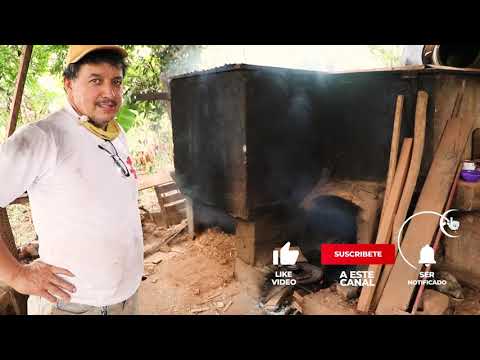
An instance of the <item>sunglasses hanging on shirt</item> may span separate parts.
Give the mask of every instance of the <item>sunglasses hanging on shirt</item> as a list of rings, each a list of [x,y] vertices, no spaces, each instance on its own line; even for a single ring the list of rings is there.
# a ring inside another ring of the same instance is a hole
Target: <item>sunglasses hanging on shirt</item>
[[[123,177],[128,177],[130,176],[130,172],[128,168],[119,155],[118,152],[111,141],[107,140],[106,139],[104,144],[109,144],[113,150],[114,151],[110,151],[105,147],[99,144],[98,147],[108,153],[111,158],[113,159],[114,163],[117,167],[121,173]]]

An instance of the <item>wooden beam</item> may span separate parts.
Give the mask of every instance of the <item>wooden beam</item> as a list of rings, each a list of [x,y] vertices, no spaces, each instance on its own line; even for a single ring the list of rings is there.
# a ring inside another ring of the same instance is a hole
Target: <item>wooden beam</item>
[[[402,95],[398,95],[396,101],[395,114],[394,119],[392,136],[391,143],[391,147],[388,171],[382,209],[381,218],[384,216],[384,212],[387,201],[391,188],[394,176],[397,163],[400,134],[401,124],[403,112],[404,96]]]
[[[415,118],[414,141],[410,165],[401,200],[399,204],[393,227],[392,242],[396,241],[399,230],[406,217],[416,185],[421,165],[425,140],[425,134],[428,98],[428,94],[424,91],[418,91],[417,98]]]
[[[169,173],[165,171],[160,171],[155,174],[149,175],[139,175],[138,178],[138,190],[140,191],[159,185],[167,183],[173,182],[173,180]]]
[[[8,121],[6,135],[7,133],[7,138],[13,134],[16,128],[18,116],[22,99],[23,93],[29,65],[33,48],[33,45],[25,45],[23,48],[20,63],[19,71],[17,77],[15,90],[14,95],[14,99],[11,106],[9,122]]]
[[[163,171],[159,171],[158,173],[150,175],[138,175],[138,191],[140,191],[160,185],[173,182],[173,180],[169,173]],[[29,201],[28,194],[24,192],[21,196],[14,200],[11,204],[27,204]],[[176,187],[175,183],[173,183],[175,186]]]
[[[388,243],[391,235],[392,227],[395,213],[402,193],[407,172],[409,165],[413,138],[405,138],[402,147],[399,161],[392,187],[391,193],[389,197],[383,217],[380,222],[378,233],[377,232],[376,244],[383,244]],[[363,287],[361,293],[358,303],[357,310],[361,312],[369,312],[375,289],[376,288],[372,286],[370,287]],[[370,265],[368,271],[374,272],[373,283],[377,283],[380,275],[381,265]]]
[[[463,80],[462,86],[457,95],[453,115],[448,121],[436,151],[430,168],[415,209],[415,213],[426,211],[434,211],[440,213],[444,209],[450,189],[454,180],[457,165],[461,159],[469,136],[470,136],[478,109],[477,100],[474,95],[474,91],[469,91],[467,96],[463,96],[467,80]],[[398,310],[408,311],[415,285],[409,284],[408,280],[417,280],[421,266],[413,268],[406,263],[402,257],[397,257],[391,274],[376,310],[376,314],[390,314]],[[439,216],[426,214],[412,219],[408,227],[402,243],[402,252],[408,260],[414,264],[418,264],[420,251],[423,246],[430,244],[439,225]]]
[[[426,116],[428,100],[428,94],[424,91],[418,91],[417,98],[415,120],[414,138],[412,156],[408,173],[403,190],[402,195],[394,220],[392,231],[391,243],[397,244],[397,239],[400,228],[405,220],[417,182],[422,160],[425,138]],[[386,283],[393,267],[392,264],[385,265],[375,291],[373,302],[373,309],[377,306]],[[398,252],[398,246],[395,251]]]
[[[397,72],[399,73],[418,72],[423,70],[427,67],[424,65],[404,65],[406,66],[394,67],[375,68],[369,69],[358,69],[342,71],[327,72],[330,74],[354,74],[358,73],[381,72]]]
[[[456,173],[454,182],[450,190],[449,195],[446,206],[445,205],[444,211],[448,210],[451,206],[458,183],[462,166],[462,164],[460,164]],[[412,311],[412,314],[415,315],[417,311],[420,302],[425,288],[425,284],[421,284],[414,303]],[[437,228],[437,232],[433,246],[434,252],[436,252],[438,248],[442,234],[441,230]],[[430,264],[426,266],[425,272],[430,272],[431,266]]]
[[[174,181],[169,173],[165,171],[160,171],[155,174],[149,175],[138,175],[138,191],[140,191],[160,185],[173,182]],[[24,193],[19,197],[10,204],[25,204],[29,202],[28,194]]]
[[[171,101],[170,94],[167,92],[148,91],[150,92],[140,93],[134,94],[132,97],[132,102],[147,101]]]
[[[14,241],[14,237],[7,213],[6,208],[0,208],[0,242],[2,238],[13,256],[18,260],[18,250]]]
[[[7,138],[13,134],[16,128],[18,116],[20,108],[25,83],[33,47],[33,45],[25,45],[23,48],[16,83],[10,114],[9,120],[7,124],[6,133]],[[0,208],[0,238],[4,240],[6,244],[13,256],[18,259],[18,253],[10,223],[9,222],[8,215],[5,208]]]
[[[476,68],[463,68],[447,66],[439,65],[428,64],[427,67],[432,69],[439,70],[450,71],[462,73],[480,74],[480,69]]]

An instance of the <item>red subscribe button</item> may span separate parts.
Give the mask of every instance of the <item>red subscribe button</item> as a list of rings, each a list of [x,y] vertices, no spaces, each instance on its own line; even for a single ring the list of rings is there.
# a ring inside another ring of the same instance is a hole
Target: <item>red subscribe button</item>
[[[382,264],[395,264],[395,244],[321,244],[321,263],[325,265],[359,265]]]

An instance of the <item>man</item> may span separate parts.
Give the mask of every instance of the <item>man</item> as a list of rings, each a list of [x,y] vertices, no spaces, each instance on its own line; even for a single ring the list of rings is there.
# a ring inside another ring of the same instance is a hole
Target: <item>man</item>
[[[137,292],[143,272],[143,236],[138,208],[136,175],[128,151],[125,134],[114,119],[122,103],[122,82],[127,67],[125,61],[127,54],[122,47],[110,45],[72,45],[69,49],[64,77],[64,86],[68,100],[65,107],[40,121],[23,126],[0,147],[0,173],[2,180],[0,191],[0,207],[5,207],[27,189],[30,201],[33,221],[39,240],[39,260],[27,265],[20,264],[10,255],[4,241],[0,238],[0,279],[21,293],[30,295],[28,302],[28,314],[135,314],[137,310]]]

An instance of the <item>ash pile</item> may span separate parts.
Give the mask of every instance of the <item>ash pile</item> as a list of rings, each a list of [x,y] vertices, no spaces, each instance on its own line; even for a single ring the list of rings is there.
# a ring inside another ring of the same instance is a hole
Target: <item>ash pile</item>
[[[291,251],[298,251],[298,258],[295,264],[291,265],[271,265],[266,268],[266,274],[261,293],[260,301],[258,305],[267,315],[300,315],[304,313],[304,298],[312,294],[317,294],[324,299],[328,297],[339,303],[339,306],[350,307],[354,309],[360,293],[360,287],[352,286],[341,286],[338,282],[338,274],[346,267],[319,266],[309,263],[298,247],[292,247]]]

